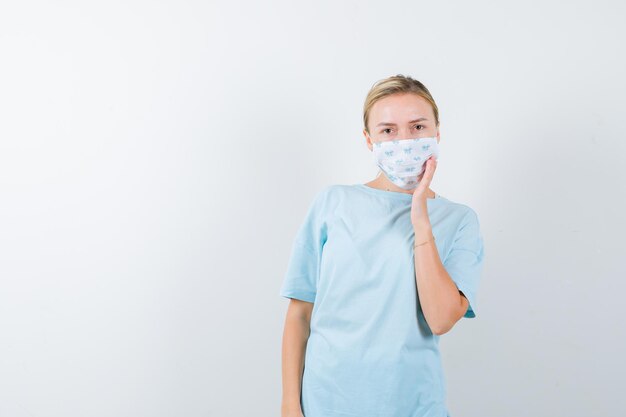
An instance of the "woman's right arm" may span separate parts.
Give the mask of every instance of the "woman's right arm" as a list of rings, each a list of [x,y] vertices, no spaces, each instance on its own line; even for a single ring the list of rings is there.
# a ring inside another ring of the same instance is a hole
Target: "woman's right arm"
[[[303,417],[300,400],[301,396],[301,385],[304,366],[304,360],[306,347],[310,331],[310,322],[312,310],[314,304],[312,303],[292,298],[289,303],[286,316],[283,335],[282,350],[282,402],[281,413],[282,417]]]

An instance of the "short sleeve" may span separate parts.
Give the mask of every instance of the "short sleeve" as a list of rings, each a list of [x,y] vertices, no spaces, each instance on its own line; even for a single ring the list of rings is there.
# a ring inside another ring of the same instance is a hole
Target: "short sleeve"
[[[309,207],[303,221],[294,238],[286,271],[280,291],[280,295],[287,298],[293,298],[314,303],[317,291],[317,282],[319,277],[320,265],[323,247],[327,237],[325,217],[323,211],[325,204],[326,189],[318,193]]]
[[[469,301],[469,305],[464,317],[469,318],[475,318],[477,309],[477,292],[482,272],[484,253],[483,240],[477,215],[471,208],[463,219],[457,231],[450,251],[443,264],[446,270],[458,288]]]

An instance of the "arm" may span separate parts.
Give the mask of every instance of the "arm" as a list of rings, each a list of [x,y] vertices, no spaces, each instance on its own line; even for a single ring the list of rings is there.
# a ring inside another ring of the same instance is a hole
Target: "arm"
[[[434,334],[441,335],[449,331],[464,315],[468,307],[468,301],[453,281],[441,262],[434,240],[430,240],[425,244],[414,247],[414,256],[416,279],[420,302],[425,319]],[[432,239],[432,229],[430,223],[422,220],[419,224],[414,224],[415,238],[415,245]]]
[[[304,366],[305,351],[310,331],[310,320],[313,307],[313,303],[308,302],[292,298],[289,304],[286,317],[283,335],[282,350],[282,378],[283,382],[282,403],[281,412],[283,417],[292,416],[302,416],[300,399],[301,395],[301,384]]]
[[[442,263],[436,246],[428,213],[427,200],[428,188],[432,180],[438,161],[432,156],[426,162],[425,170],[413,195],[411,211],[411,220],[414,230],[415,242],[418,246],[414,247],[415,278],[419,294],[419,299],[424,316],[432,332],[437,335],[441,335],[449,331],[466,313],[470,304]],[[470,231],[476,235],[461,244],[460,253],[470,253],[479,252],[473,259],[468,261],[466,255],[459,257],[464,261],[459,263],[466,269],[470,271],[469,283],[474,285],[466,284],[465,289],[475,287],[478,278],[477,274],[482,261],[482,240],[479,233],[477,218],[474,214],[475,221]],[[458,279],[459,275],[458,268],[453,273]],[[468,293],[469,298],[474,300],[474,295]]]

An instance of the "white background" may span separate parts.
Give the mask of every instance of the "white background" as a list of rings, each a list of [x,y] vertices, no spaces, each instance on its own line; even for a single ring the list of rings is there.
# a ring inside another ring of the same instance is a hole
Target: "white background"
[[[274,2],[162,1],[2,2],[0,11],[0,417],[141,416],[279,416],[281,389],[280,349],[286,300],[278,295],[293,238],[313,195],[328,184],[365,183],[377,173],[362,134],[362,108],[366,93],[375,81],[396,74],[410,75],[425,83],[441,111],[441,157],[431,188],[451,200],[470,205],[479,215],[485,246],[485,268],[478,296],[481,309],[476,319],[463,319],[441,339],[451,416],[621,416],[626,406],[624,387],[626,337],[622,317],[625,293],[626,131],[625,5],[619,1],[557,1],[477,2],[356,1]]]

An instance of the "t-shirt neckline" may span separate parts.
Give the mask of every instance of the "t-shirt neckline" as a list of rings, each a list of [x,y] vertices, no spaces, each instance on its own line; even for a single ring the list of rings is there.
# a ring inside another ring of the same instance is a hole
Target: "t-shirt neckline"
[[[353,185],[371,194],[394,199],[411,201],[413,196],[412,194],[394,191],[383,190],[369,186],[364,184],[358,183]],[[435,201],[440,201],[445,198],[435,192],[435,198],[426,198],[427,203]]]

